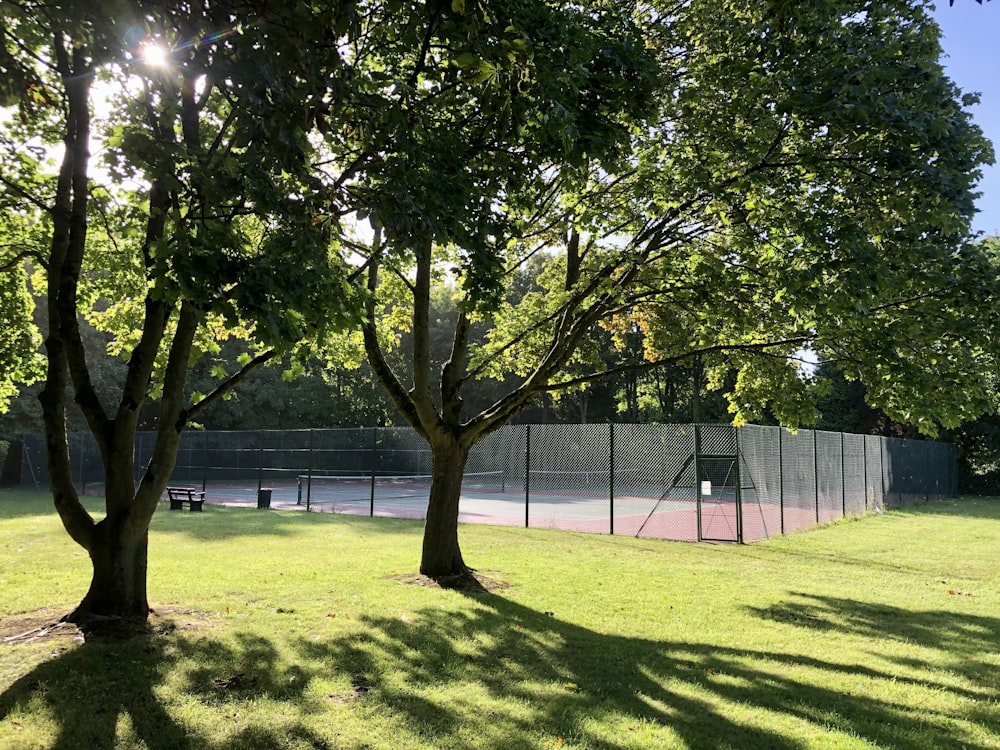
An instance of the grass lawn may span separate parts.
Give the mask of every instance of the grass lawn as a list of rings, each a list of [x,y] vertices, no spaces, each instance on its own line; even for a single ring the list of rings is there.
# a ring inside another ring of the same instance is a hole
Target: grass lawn
[[[36,629],[70,610],[86,591],[90,562],[61,529],[46,497],[5,491],[0,500],[0,748],[737,748],[1000,748],[1000,499],[967,498],[888,513],[750,546],[702,545],[467,525],[461,531],[466,560],[500,587],[488,593],[445,592],[416,576],[422,525],[409,521],[211,507],[201,514],[158,512],[151,529],[149,585],[156,632],[127,640],[82,642],[68,626]]]

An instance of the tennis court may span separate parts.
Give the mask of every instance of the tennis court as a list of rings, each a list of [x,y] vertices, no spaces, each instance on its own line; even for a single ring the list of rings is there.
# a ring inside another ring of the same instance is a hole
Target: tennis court
[[[460,502],[460,522],[633,535],[648,530],[650,536],[657,536],[671,528],[696,530],[697,499],[689,492],[679,491],[672,497],[624,494],[616,498],[613,513],[609,496],[595,485],[592,490],[577,487],[571,490],[533,489],[527,495],[523,487],[505,488],[501,471],[466,474]],[[425,519],[430,488],[430,475],[377,477],[373,483],[371,476],[347,475],[310,477],[304,474],[292,482],[279,483],[264,489],[270,493],[269,508],[412,519]],[[708,526],[724,539],[735,539],[736,519],[735,496],[727,498],[702,498],[702,514]],[[212,483],[205,487],[208,504],[257,507],[259,494],[256,484]],[[697,533],[685,534],[684,539],[697,540]]]
[[[470,451],[460,502],[461,522],[562,529],[679,540],[749,542],[803,529],[825,522],[907,502],[953,496],[956,487],[954,446],[945,443],[760,426],[649,424],[508,425],[491,434]],[[417,519],[426,515],[432,461],[428,445],[409,428],[389,427],[318,430],[184,433],[170,485],[204,490],[207,503]],[[80,492],[102,494],[102,462],[90,436],[82,433],[71,436],[71,455]],[[25,435],[23,486],[40,488],[46,484],[43,438]],[[150,457],[155,435],[139,434],[134,468],[138,480]]]
[[[699,499],[690,488],[676,488],[665,494],[659,487],[623,489],[613,500],[608,494],[607,472],[575,472],[542,470],[531,473],[527,490],[519,479],[508,480],[502,471],[466,473],[460,501],[460,522],[668,538],[689,541],[712,539],[735,542],[738,533],[736,495],[732,488],[716,488],[714,497],[705,486],[706,494]],[[285,510],[300,510],[422,520],[426,515],[432,475],[367,476],[358,474],[305,476],[264,489],[269,495],[269,508]],[[255,483],[210,483],[205,490],[208,503],[258,507],[259,491]],[[699,508],[702,526],[699,533]]]

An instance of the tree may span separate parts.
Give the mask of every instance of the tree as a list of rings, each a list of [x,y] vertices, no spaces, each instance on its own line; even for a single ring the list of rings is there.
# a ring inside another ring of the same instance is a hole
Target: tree
[[[45,385],[40,395],[54,505],[68,534],[88,552],[94,570],[90,588],[71,618],[77,622],[107,616],[145,619],[148,613],[146,572],[148,526],[174,464],[180,434],[187,423],[265,362],[352,319],[351,297],[345,283],[347,273],[326,220],[334,188],[320,178],[310,137],[319,115],[336,109],[349,72],[335,41],[354,9],[349,2],[314,8],[268,1],[204,3],[108,2],[3,4],[0,14],[0,104],[19,109],[0,118],[5,152],[0,174],[16,214],[47,239],[2,262],[5,269],[18,271],[21,256],[33,260],[46,286]],[[105,472],[105,517],[95,520],[82,504],[72,484],[66,432],[66,394],[69,387],[100,449]],[[187,369],[202,353],[216,350],[218,334],[242,331],[256,347],[205,396],[187,393]],[[127,361],[123,383],[113,403],[102,400],[84,349],[81,322],[82,317],[116,334],[114,347]],[[133,476],[135,434],[144,402],[153,394],[161,400],[153,455],[137,484]],[[57,174],[46,171],[45,154],[61,140]],[[91,151],[97,143],[104,155],[101,171],[91,167]]]
[[[32,322],[33,303],[26,289],[26,274],[19,264],[15,263],[0,275],[0,318],[3,322],[5,334],[0,344],[0,413],[6,413],[12,400],[19,392],[20,388],[33,382],[40,374],[40,363],[36,355],[39,346]]]
[[[547,392],[572,389],[609,376],[701,360],[710,387],[725,388],[737,423],[768,409],[786,425],[815,418],[808,381],[798,361],[808,350],[829,352],[868,385],[874,403],[929,432],[979,412],[986,402],[990,324],[996,292],[992,268],[976,247],[966,244],[979,166],[992,160],[991,148],[966,111],[976,100],[959,92],[940,69],[938,31],[922,4],[849,2],[752,4],[700,1],[629,8],[617,17],[609,3],[578,4],[559,23],[560,33],[578,23],[588,35],[569,49],[588,49],[584,76],[571,60],[555,58],[534,31],[546,25],[489,13],[506,31],[476,37],[466,53],[435,24],[426,24],[427,49],[443,50],[438,57],[398,58],[412,72],[412,99],[398,105],[411,116],[408,132],[391,141],[392,180],[361,180],[354,197],[376,228],[367,248],[370,294],[364,342],[373,367],[402,414],[431,445],[433,474],[420,568],[427,576],[444,577],[468,573],[458,542],[457,515],[463,466],[471,446]],[[436,284],[454,294],[458,310],[449,358],[435,375],[430,354],[430,301]],[[644,357],[616,368],[593,356],[600,328],[621,339],[642,336]],[[472,379],[515,375],[518,382],[486,409],[465,412],[462,391]],[[646,60],[596,40],[614,19],[616,42],[657,56],[656,91],[645,97]],[[415,344],[405,372],[391,366],[388,355],[403,328]],[[472,79],[474,98],[454,88],[470,82],[447,68],[449,58],[481,72]],[[504,296],[528,267],[534,270],[528,293]],[[469,340],[471,327],[485,322],[491,330],[483,346]],[[600,106],[600,135],[586,132],[588,111]],[[575,102],[558,99],[565,87],[582,93]],[[487,129],[519,106],[524,112]],[[615,96],[631,91],[631,108]],[[563,136],[563,149],[545,149]]]
[[[1000,386],[994,369],[991,386],[992,401],[989,409],[977,418],[947,431],[944,438],[956,444],[958,465],[958,480],[960,491],[995,495],[1000,477]],[[1000,235],[991,235],[978,240],[977,247],[991,259],[995,268],[1000,268]]]
[[[483,2],[404,3],[407,23],[396,27],[389,21],[395,7],[368,16],[368,30],[349,51],[352,58],[372,60],[368,92],[383,116],[357,125],[346,140],[328,145],[346,161],[353,150],[376,149],[385,156],[360,175],[349,191],[350,204],[376,228],[373,242],[355,249],[366,257],[370,298],[363,339],[372,368],[409,424],[430,443],[435,473],[421,570],[434,575],[465,571],[457,543],[457,503],[463,465],[473,442],[515,412],[511,411],[470,431],[458,427],[463,398],[460,392],[470,331],[475,319],[502,300],[506,254],[501,249],[507,238],[519,234],[523,218],[506,209],[527,206],[550,191],[548,168],[584,173],[589,162],[623,157],[628,134],[627,117],[636,117],[650,101],[656,69],[632,17],[632,5],[598,0],[569,5],[513,0],[487,0]],[[443,399],[436,405],[431,392],[431,330],[429,320],[434,275],[455,267],[453,292],[462,296],[442,380]],[[400,338],[391,323],[412,309],[412,387],[405,386],[387,358],[384,343]]]
[[[21,387],[36,381],[42,374],[42,364],[37,352],[39,343],[33,321],[34,303],[27,288],[28,275],[25,269],[25,261],[32,256],[38,238],[15,212],[16,199],[8,189],[0,192],[0,319],[3,323],[4,335],[0,342],[0,414],[6,413],[12,398],[16,397]],[[9,153],[9,144],[4,141],[4,135],[0,132],[0,149]]]

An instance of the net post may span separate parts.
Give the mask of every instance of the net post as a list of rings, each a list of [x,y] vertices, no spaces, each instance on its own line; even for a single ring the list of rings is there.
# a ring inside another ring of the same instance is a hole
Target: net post
[[[257,487],[258,497],[263,484],[264,456],[264,434],[263,430],[258,430],[259,449],[258,452],[258,482]]]
[[[310,427],[309,432],[307,462],[306,491],[306,509],[308,512],[311,508],[311,491],[313,468],[313,429]]]
[[[78,472],[81,488],[80,495],[86,495],[86,482],[84,472],[85,433],[81,432],[79,435],[79,451]]]
[[[205,430],[203,434],[202,457],[202,492],[207,492],[208,461],[209,431]]]
[[[369,505],[369,513],[370,517],[374,517],[375,503],[376,478],[377,476],[376,461],[378,437],[378,427],[373,425],[372,430],[371,459],[371,469]]]
[[[531,424],[526,425],[525,440],[525,528],[529,528],[530,485],[531,448]]]
[[[22,438],[22,446],[24,459],[25,463],[28,467],[36,491],[40,490],[40,484],[33,465],[28,446],[28,441],[25,439],[27,435],[25,435],[25,438]]]
[[[135,454],[133,460],[133,474],[137,485],[141,481],[141,476],[139,470],[141,462],[142,442],[142,432],[136,432],[136,439]],[[105,482],[108,480],[105,476]]]
[[[615,430],[615,424],[612,422],[609,426],[609,446],[610,450],[609,463],[609,531],[610,535],[614,535],[614,511],[615,489],[615,464],[614,460],[615,450],[615,440],[614,436]]]

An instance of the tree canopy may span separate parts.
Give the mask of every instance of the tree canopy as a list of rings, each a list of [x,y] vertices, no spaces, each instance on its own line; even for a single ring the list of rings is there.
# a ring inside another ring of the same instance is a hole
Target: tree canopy
[[[528,406],[538,393],[579,387],[619,371],[639,371],[700,358],[714,387],[726,387],[733,417],[742,421],[767,408],[790,425],[816,416],[802,357],[834,357],[852,377],[864,379],[873,403],[928,432],[979,413],[989,403],[990,329],[996,301],[995,267],[968,239],[979,167],[992,161],[992,150],[968,112],[976,99],[959,91],[942,72],[937,28],[923,4],[841,2],[758,5],[706,2],[628,6],[628,33],[615,32],[636,55],[615,54],[630,103],[603,93],[605,147],[558,151],[516,149],[518,178],[499,180],[492,160],[485,163],[460,150],[471,138],[459,128],[476,120],[453,117],[446,135],[462,134],[450,149],[464,157],[432,162],[438,186],[462,185],[463,207],[480,206],[477,234],[427,230],[441,227],[435,203],[411,202],[405,222],[386,208],[377,185],[364,194],[377,232],[368,247],[370,302],[364,340],[372,365],[406,418],[431,443],[440,492],[432,488],[421,570],[437,576],[464,571],[455,529],[458,491],[446,477],[459,474],[469,445]],[[458,309],[449,361],[435,374],[429,355],[429,301],[435,284],[452,291]],[[462,389],[472,378],[514,374],[518,380],[492,404],[473,414],[463,410]],[[596,356],[595,338],[609,332],[621,343],[640,336],[643,355],[615,368]],[[411,331],[415,349],[405,371],[391,368],[385,355],[402,328]],[[426,144],[399,140],[395,164],[416,161]],[[484,322],[489,331],[485,346],[470,346],[469,328]],[[504,294],[524,272],[532,276],[527,294]],[[409,197],[424,195],[407,170],[392,184],[410,184]],[[505,78],[484,76],[479,85],[498,86]],[[554,142],[534,135],[530,145]],[[536,118],[526,128],[552,124]],[[516,58],[501,69],[516,72]]]
[[[50,481],[57,511],[68,533],[91,557],[95,574],[76,618],[102,614],[146,618],[146,542],[148,525],[174,464],[181,429],[263,362],[349,322],[355,314],[346,266],[326,217],[334,190],[316,164],[317,111],[332,108],[351,73],[336,42],[355,7],[346,2],[323,9],[269,2],[170,3],[110,2],[5,4],[0,12],[0,103],[8,108],[2,121],[4,156],[0,171],[11,213],[27,227],[30,246],[4,246],[3,268],[23,275],[27,259],[46,298],[45,385],[40,397],[45,425]],[[71,480],[66,432],[66,389],[81,410],[101,452],[105,469],[105,518],[94,519],[80,501]],[[207,394],[191,393],[186,386],[189,365],[237,332],[257,345]],[[81,334],[83,318],[114,334],[112,348],[127,361],[123,381],[112,400],[102,395]],[[137,483],[133,473],[134,440],[143,404],[153,394],[161,400],[154,455]]]

